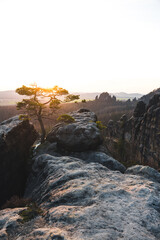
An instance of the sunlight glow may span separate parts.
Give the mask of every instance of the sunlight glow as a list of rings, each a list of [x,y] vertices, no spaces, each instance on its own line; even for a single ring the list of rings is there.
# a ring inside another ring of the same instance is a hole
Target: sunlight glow
[[[52,87],[57,85],[72,91],[90,92],[99,91],[117,92],[120,91],[146,93],[156,88],[160,87],[160,15],[160,1],[154,0],[76,0],[46,0],[0,0],[0,90],[19,88],[23,84],[27,85],[34,82],[43,87]]]

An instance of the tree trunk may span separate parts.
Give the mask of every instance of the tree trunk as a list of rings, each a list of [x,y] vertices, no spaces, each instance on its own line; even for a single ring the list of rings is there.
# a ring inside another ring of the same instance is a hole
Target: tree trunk
[[[38,119],[41,129],[41,143],[44,143],[45,139],[46,133],[42,119],[41,114],[39,117],[38,115]]]

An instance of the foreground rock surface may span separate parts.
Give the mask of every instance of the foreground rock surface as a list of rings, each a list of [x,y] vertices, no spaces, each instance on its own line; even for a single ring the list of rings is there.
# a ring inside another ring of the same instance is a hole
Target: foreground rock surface
[[[25,222],[21,213],[24,208],[6,209],[0,211],[0,239],[5,240],[90,240],[160,240],[160,173],[151,168],[138,165],[127,169],[120,163],[110,156],[107,155],[107,150],[99,142],[92,144],[84,151],[83,147],[75,151],[66,145],[67,141],[67,134],[64,138],[65,147],[63,148],[57,138],[59,129],[62,128],[62,133],[65,129],[63,124],[53,129],[48,138],[51,142],[46,142],[38,147],[35,152],[32,169],[28,179],[24,197],[29,198],[36,202],[42,211],[39,211],[37,215]],[[90,125],[90,119],[95,120],[91,123],[98,129],[95,122],[97,117],[94,114],[83,110],[73,113],[76,120],[76,124],[80,127],[80,140],[87,136],[82,131],[84,125],[86,132]],[[89,137],[91,143],[94,135],[94,134]],[[76,137],[73,133],[72,137],[76,139]],[[95,147],[90,149],[91,145]]]
[[[25,121],[19,120],[19,116],[17,116],[0,123],[0,206],[8,199],[13,195],[23,194],[25,181],[26,181],[26,159],[28,156],[30,148],[34,142],[37,136],[37,134],[33,126],[26,119]]]
[[[57,239],[65,239],[69,240],[74,239],[78,240],[83,239],[114,240],[118,239],[135,240],[143,240],[160,239],[160,187],[159,182],[153,181],[149,178],[137,175],[127,174],[123,174],[118,171],[112,171],[98,163],[90,163],[88,164],[83,161],[76,158],[68,157],[56,157],[44,154],[37,157],[33,166],[32,173],[29,178],[25,196],[31,197],[39,203],[44,212],[44,216],[46,223],[43,228],[36,230],[30,229],[29,235],[25,235],[26,239],[36,239],[35,235],[35,231],[42,232],[40,239],[56,239],[55,235],[58,235]],[[46,230],[53,238],[49,238],[42,237]],[[20,239],[24,239],[22,230]]]

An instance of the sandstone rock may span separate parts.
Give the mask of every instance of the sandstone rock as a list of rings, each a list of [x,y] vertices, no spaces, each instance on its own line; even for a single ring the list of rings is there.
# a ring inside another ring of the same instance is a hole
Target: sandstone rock
[[[154,95],[159,94],[160,94],[160,88],[154,90],[148,94],[145,95],[140,98],[140,100],[144,101],[147,105],[148,104],[150,100]]]
[[[95,162],[99,163],[103,165],[109,169],[116,171],[116,170],[121,172],[124,173],[126,169],[125,166],[110,156],[102,152],[88,151],[85,152],[75,153],[74,152],[69,155],[83,160],[88,163]]]
[[[55,229],[52,233],[52,229],[47,229],[45,220],[40,216],[37,217],[33,219],[28,222],[23,222],[22,223],[23,219],[20,215],[23,210],[27,210],[27,207],[26,207],[24,208],[5,209],[0,211],[0,239],[3,240],[18,240],[23,239],[27,240],[32,239],[39,239],[37,240],[44,239],[51,239],[51,232],[53,236],[55,232],[59,232]]]
[[[36,150],[35,151],[35,157],[36,157],[42,154],[48,154],[57,157],[66,156],[75,157],[83,160],[87,163],[95,162],[100,163],[110,169],[115,171],[119,171],[123,173],[124,173],[126,169],[125,166],[110,156],[109,157],[108,152],[104,145],[99,145],[99,147],[93,151],[78,152],[62,151],[62,148],[60,152],[59,150],[56,145],[58,144],[54,143],[50,143],[46,141],[45,143],[38,146]]]
[[[130,119],[124,122],[120,121],[108,125],[107,131],[107,136],[106,140],[109,151],[113,156],[115,158],[120,161],[125,162],[129,165],[138,164],[147,165],[155,168],[160,170],[160,94],[159,94],[153,96],[150,100],[147,106],[141,101],[138,103],[133,115]]]
[[[91,240],[95,239],[100,240],[122,239],[129,240],[133,239],[142,240],[156,240],[160,239],[160,192],[159,183],[147,178],[131,174],[123,174],[118,171],[112,171],[98,163],[87,163],[74,157],[55,157],[45,154],[36,158],[27,186],[25,197],[31,197],[38,202],[43,210],[46,221],[46,234],[54,231],[55,227],[59,229],[58,239],[77,240]],[[27,236],[34,236],[30,239],[36,239],[35,233],[36,229]],[[42,229],[41,239],[49,239],[51,238],[44,238],[48,235],[43,235],[45,231]],[[22,235],[20,239],[26,239]],[[40,235],[41,230],[37,229]]]
[[[133,114],[134,117],[142,117],[145,112],[146,108],[146,105],[143,101],[139,101],[137,104]]]
[[[130,174],[139,175],[152,180],[153,181],[159,182],[160,184],[160,173],[156,170],[148,166],[137,165],[132,167],[131,167],[127,169],[125,173]]]
[[[9,209],[1,210],[0,213],[0,239],[3,240],[8,240],[8,235],[11,234],[12,230],[16,231],[17,227],[18,229],[19,221],[22,219],[19,214],[23,209],[26,209],[24,208],[16,208],[14,209]]]
[[[100,131],[97,127],[97,125],[95,122],[97,119],[96,115],[92,112],[89,112],[85,110],[86,111],[78,112],[74,112],[69,114],[75,119],[75,123],[68,124],[64,124],[56,125],[48,135],[47,137],[47,141],[52,142],[56,141],[59,148],[63,148],[72,151],[83,151],[93,149],[95,148],[102,143],[102,139]]]
[[[98,99],[98,95],[95,100],[97,101],[95,102],[100,102],[104,103],[108,105],[112,105],[116,104],[116,97],[115,96],[111,97],[111,96],[108,92],[104,92],[100,94],[100,95]]]
[[[56,126],[47,138],[50,142],[46,142],[35,149],[32,169],[28,178],[24,198],[30,198],[37,203],[42,210],[42,214],[22,224],[19,214],[21,209],[6,209],[0,212],[0,239],[5,240],[76,240],[115,240],[119,239],[130,240],[160,240],[160,173],[149,167],[135,166],[126,170],[124,166],[106,153],[108,153],[105,148],[95,141],[93,132],[91,131],[92,127],[100,133],[95,123],[96,119],[95,114],[84,110],[69,114],[75,118],[76,122],[68,125],[62,124]],[[123,127],[123,136],[128,130],[128,120],[124,117],[120,122]],[[145,113],[141,119],[137,118],[136,125],[136,129],[141,129],[141,121],[146,117]],[[158,106],[150,109],[149,115],[154,113],[156,117],[159,113]],[[5,146],[4,132],[1,133],[2,137],[1,146]],[[79,137],[75,133],[76,126],[80,133]],[[84,129],[89,132],[82,135]],[[72,137],[72,144],[67,142]],[[134,118],[129,123],[133,124]],[[117,133],[113,131],[113,137]],[[133,133],[130,133],[132,141]],[[81,140],[78,148],[78,140]],[[87,151],[85,143],[89,149]],[[114,122],[110,125],[114,126]]]
[[[37,133],[34,128],[33,125],[29,124],[28,120],[23,121],[19,119],[18,115],[14,117],[1,123],[0,124],[0,196],[1,194],[0,201],[0,206],[8,199],[13,195],[23,194],[24,188],[25,183],[27,175],[26,168],[26,160],[29,154],[29,150],[32,145],[36,139]]]

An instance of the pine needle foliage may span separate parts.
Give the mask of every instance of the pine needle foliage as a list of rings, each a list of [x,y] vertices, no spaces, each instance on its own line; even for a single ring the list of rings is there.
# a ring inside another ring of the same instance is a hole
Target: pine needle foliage
[[[79,99],[79,95],[77,95],[69,94],[68,90],[62,88],[57,86],[55,86],[52,88],[41,88],[36,85],[38,84],[34,84],[29,87],[28,87],[24,85],[22,87],[15,89],[18,94],[27,96],[27,98],[22,100],[22,101],[17,103],[17,107],[18,111],[23,109],[25,113],[27,113],[28,117],[31,117],[35,119],[39,122],[41,130],[41,142],[42,144],[45,140],[46,135],[46,131],[44,126],[43,119],[49,119],[49,116],[53,114],[60,106],[59,106],[62,101],[58,97],[66,95],[65,96],[64,102],[68,102],[73,101]]]

